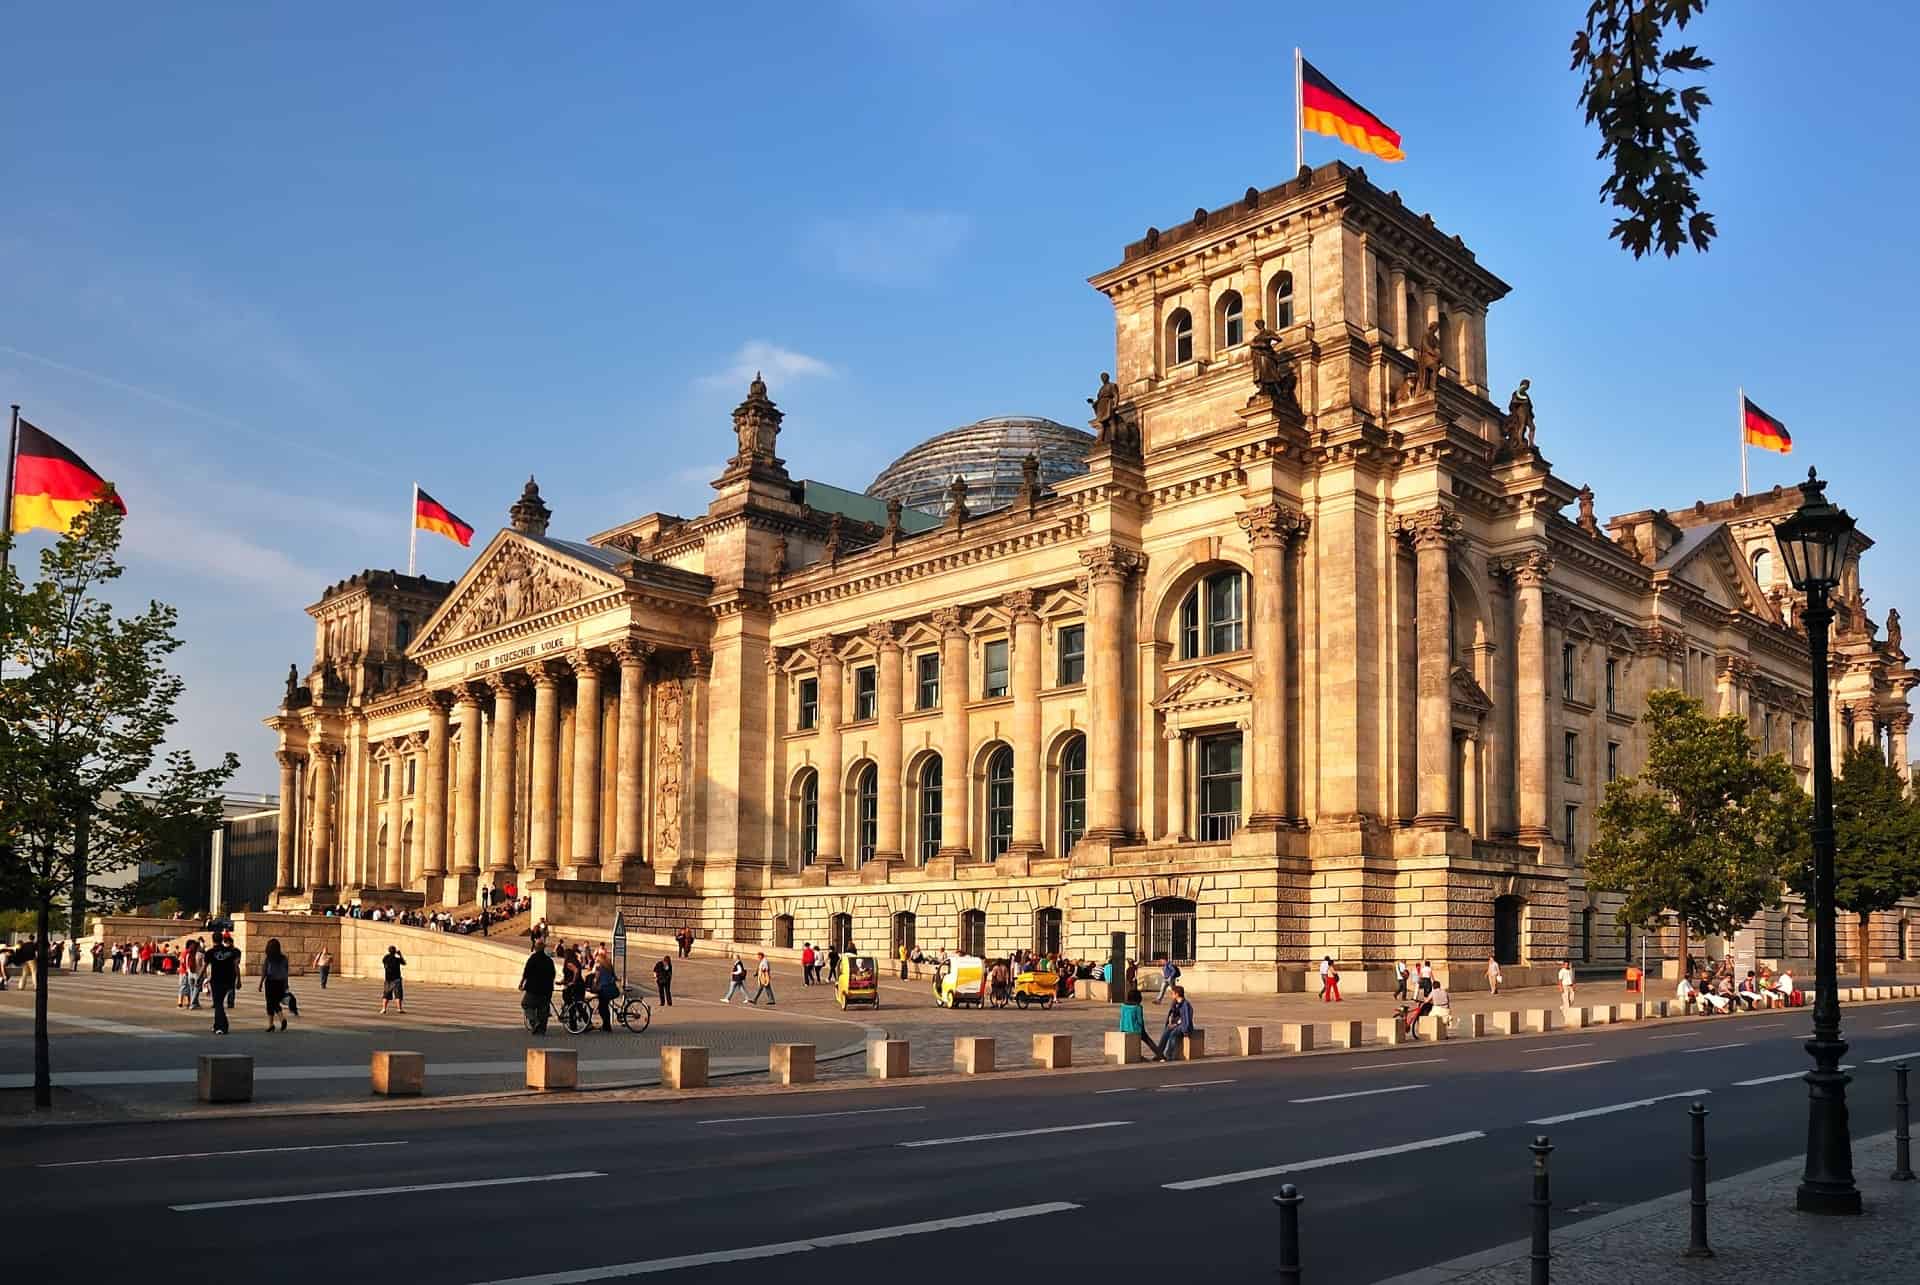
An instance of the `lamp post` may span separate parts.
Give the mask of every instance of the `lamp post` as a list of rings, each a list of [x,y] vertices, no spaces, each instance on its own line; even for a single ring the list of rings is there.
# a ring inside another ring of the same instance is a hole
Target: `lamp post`
[[[1828,631],[1833,616],[1829,595],[1838,584],[1854,522],[1848,514],[1826,501],[1823,484],[1810,468],[1801,507],[1775,530],[1794,589],[1806,594],[1805,622],[1812,664],[1813,743],[1811,844],[1815,866],[1814,894],[1816,991],[1811,1039],[1805,1045],[1815,1065],[1805,1078],[1810,1090],[1805,1169],[1795,1198],[1798,1210],[1818,1214],[1859,1214],[1861,1201],[1852,1170],[1846,1087],[1852,1078],[1839,1069],[1848,1045],[1840,1036],[1835,919],[1835,841],[1832,801],[1828,658]]]

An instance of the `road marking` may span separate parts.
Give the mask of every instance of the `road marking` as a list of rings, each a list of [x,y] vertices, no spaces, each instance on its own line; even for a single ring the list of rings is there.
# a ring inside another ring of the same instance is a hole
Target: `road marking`
[[[1900,1023],[1881,1025],[1875,1028],[1878,1030],[1895,1030],[1909,1028],[1917,1024],[1913,1022]]]
[[[907,1148],[920,1148],[1064,1133],[1127,1126],[1134,1122],[1117,1120],[1067,1126],[1060,1126],[933,1139],[901,1142],[895,1145]]]
[[[1196,1081],[1173,1084],[1159,1087],[1157,1091],[1177,1091],[1189,1088],[1237,1083],[1232,1079],[1219,1079],[1215,1080]]]
[[[1410,1091],[1427,1088],[1423,1083],[1351,1092],[1289,1100],[1291,1104],[1309,1104],[1353,1098]]]
[[[1614,1059],[1607,1059],[1526,1069],[1523,1073],[1536,1074],[1575,1069],[1581,1069],[1596,1066],[1610,1064]]]
[[[1537,1053],[1592,1046],[1594,1042],[1586,1041],[1523,1050],[1529,1055]]]
[[[242,1149],[121,1157],[64,1162],[47,1162],[35,1166],[44,1168],[80,1167],[193,1158],[223,1158],[249,1155],[348,1149],[395,1147],[409,1144],[405,1141],[380,1141],[343,1144],[322,1144],[264,1148]]]
[[[1920,1058],[1920,1052],[1913,1052],[1868,1059],[1869,1064],[1881,1064],[1908,1060]]]
[[[1785,1024],[1784,1019],[1782,1020],[1754,1023],[1749,1024],[1754,1029],[1760,1029],[1780,1026]]]
[[[1803,1079],[1807,1073],[1806,1069],[1797,1071],[1733,1082],[1735,1087],[1750,1087],[1797,1079]],[[1853,1064],[1844,1064],[1839,1069],[1843,1071],[1854,1069]]]
[[[1163,1189],[1181,1191],[1196,1190],[1255,1180],[1371,1159],[1404,1154],[1484,1138],[1485,1132],[1472,1131],[1408,1143],[1333,1156],[1306,1160],[1270,1167],[1163,1184]]]
[[[1137,1085],[1136,1087],[1119,1088],[1095,1091],[1095,1095],[1106,1095],[1136,1092],[1141,1090]]]
[[[391,1195],[481,1188],[606,1177],[605,1173],[597,1171],[574,1171],[554,1174],[396,1186],[194,1203],[168,1206],[174,1212],[190,1212]]]
[[[1364,1064],[1359,1064],[1349,1069],[1374,1069],[1386,1067],[1397,1067],[1440,1063],[1446,1060],[1442,1058],[1429,1058],[1425,1059],[1395,1059],[1387,1061]]]
[[[785,1242],[591,1268],[518,1277],[487,1282],[482,1285],[587,1285],[591,1282],[682,1270],[695,1267],[778,1257],[791,1254],[979,1226],[1080,1209],[1079,1205],[1066,1202],[1053,1202],[1015,1208]]]
[[[1685,1038],[1690,1038],[1701,1033],[1698,1031],[1691,1031],[1673,1034],[1655,1035],[1648,1037],[1655,1041]]]
[[[1652,1097],[1634,1101],[1562,1114],[1528,1121],[1531,1125],[1552,1125],[1649,1106],[1663,1101],[1707,1095],[1712,1090],[1702,1088]]]
[[[149,1039],[186,1039],[192,1037],[189,1032],[158,1029],[99,1018],[84,1017],[65,1014],[48,1013],[48,1021],[52,1024],[68,1026],[89,1032]],[[30,1017],[29,1011],[8,1016]]]
[[[1678,1051],[1686,1053],[1732,1049],[1746,1046],[1746,1042],[1735,1042],[1719,1045],[1691,1047]]]
[[[741,1123],[815,1119],[922,1111],[927,1109],[923,1106],[903,1106],[901,1107],[824,1112],[708,1119],[695,1122],[701,1125],[734,1124]]]

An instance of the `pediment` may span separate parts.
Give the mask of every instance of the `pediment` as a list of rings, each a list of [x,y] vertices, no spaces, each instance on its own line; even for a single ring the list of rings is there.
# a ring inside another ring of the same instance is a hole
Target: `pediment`
[[[1491,711],[1493,707],[1492,700],[1466,667],[1457,665],[1452,669],[1451,693],[1454,710],[1479,716]]]
[[[1708,600],[1723,609],[1747,612],[1769,620],[1777,620],[1777,612],[1753,577],[1731,533],[1723,526],[1669,568],[1671,574],[1701,591]]]
[[[481,554],[428,622],[408,652],[411,656],[549,613],[590,597],[623,589],[626,583],[616,574],[574,558],[512,531],[501,531]]]
[[[1154,705],[1155,709],[1165,711],[1216,708],[1251,702],[1252,685],[1231,672],[1209,666],[1204,666],[1181,677]]]

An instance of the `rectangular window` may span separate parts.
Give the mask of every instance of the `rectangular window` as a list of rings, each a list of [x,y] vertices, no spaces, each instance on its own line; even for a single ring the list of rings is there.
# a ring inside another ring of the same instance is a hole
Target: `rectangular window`
[[[392,767],[391,762],[382,763],[381,792],[381,799],[390,798],[391,792]]]
[[[1578,733],[1569,731],[1563,734],[1564,766],[1565,780],[1574,781],[1578,779],[1577,769],[1578,763]]]
[[[924,769],[920,797],[920,856],[923,864],[936,857],[942,841],[943,800],[941,766],[936,759]]]
[[[1245,577],[1236,573],[1211,577],[1207,584],[1208,603],[1209,653],[1214,654],[1241,650],[1245,645],[1244,616],[1245,595],[1244,590]]]
[[[806,730],[816,728],[818,719],[818,680],[814,678],[806,678],[799,681],[798,696],[798,730]]]
[[[1085,681],[1085,625],[1070,625],[1060,629],[1058,633],[1058,681],[1061,686],[1077,685]]]
[[[1232,838],[1239,824],[1241,810],[1242,760],[1242,740],[1238,733],[1204,738],[1199,743],[1199,838],[1203,841],[1220,841]]]
[[[1609,713],[1618,713],[1617,692],[1618,660],[1610,658],[1606,661],[1605,676],[1605,686],[1606,708]]]
[[[1196,591],[1189,594],[1183,601],[1180,612],[1180,659],[1191,659],[1200,655],[1200,594]]]
[[[1578,806],[1569,804],[1564,807],[1564,824],[1563,829],[1564,843],[1570,856],[1574,851],[1576,844]]]
[[[409,758],[406,764],[405,783],[405,792],[410,795],[416,791],[417,785],[416,770],[418,761],[414,758]]]
[[[1190,902],[1182,902],[1179,909],[1168,909],[1158,905],[1148,912],[1149,959],[1163,958],[1178,962],[1193,962],[1196,939],[1197,915]]]
[[[1790,720],[1788,725],[1789,761],[1791,765],[1798,765],[1799,759],[1799,749],[1798,724]]]
[[[1007,696],[1009,688],[1009,642],[1003,639],[986,643],[984,651],[983,697],[989,699]]]
[[[1607,746],[1606,773],[1606,778],[1610,783],[1619,777],[1619,766],[1620,744],[1616,742],[1609,742]]]
[[[877,670],[872,665],[855,669],[855,721],[871,720],[877,718]]]
[[[1575,647],[1571,644],[1564,644],[1562,650],[1562,683],[1563,699],[1570,701],[1575,699],[1575,680],[1576,670]]]
[[[916,656],[917,709],[924,710],[938,707],[940,703],[941,667],[939,653],[929,652]]]

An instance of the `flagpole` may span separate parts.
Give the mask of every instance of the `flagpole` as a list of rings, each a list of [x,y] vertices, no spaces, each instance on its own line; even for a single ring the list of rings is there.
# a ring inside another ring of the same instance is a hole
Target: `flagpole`
[[[1748,490],[1748,480],[1745,417],[1746,400],[1743,387],[1737,387],[1738,403],[1737,420],[1741,474],[1741,484],[1740,493],[1744,496]]]
[[[20,406],[12,403],[5,476],[5,520],[4,541],[0,543],[0,577],[3,577],[10,564],[10,553],[14,504],[15,476],[15,467],[20,416]]]
[[[417,481],[413,485],[413,493],[409,516],[409,545],[408,574],[410,578],[416,575],[419,487]]]
[[[1295,124],[1296,160],[1295,175],[1304,167],[1303,117],[1303,88],[1302,55],[1299,47],[1294,48],[1295,94]]]

